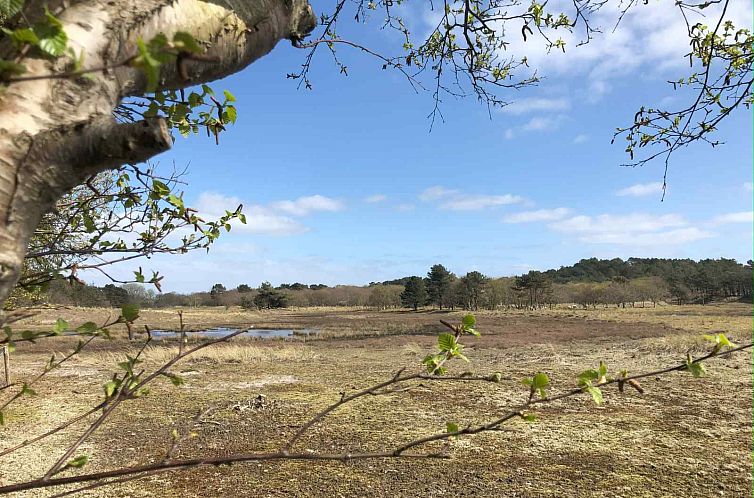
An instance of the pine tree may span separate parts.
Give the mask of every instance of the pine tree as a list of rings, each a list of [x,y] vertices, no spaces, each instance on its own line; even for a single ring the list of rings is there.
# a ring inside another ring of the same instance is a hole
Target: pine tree
[[[416,276],[412,276],[407,280],[403,291],[400,296],[402,304],[407,307],[412,307],[415,312],[418,308],[418,307],[425,304],[427,300],[427,294],[424,280],[420,277]]]
[[[427,291],[430,302],[442,309],[443,305],[447,300],[452,280],[452,275],[442,264],[437,264],[432,266],[427,275]]]

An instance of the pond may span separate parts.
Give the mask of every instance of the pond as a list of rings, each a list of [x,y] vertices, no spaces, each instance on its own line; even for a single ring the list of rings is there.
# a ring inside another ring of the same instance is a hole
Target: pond
[[[293,338],[294,336],[305,337],[316,335],[319,331],[315,329],[261,329],[251,328],[235,337],[253,337],[266,339],[277,338]],[[237,331],[239,329],[220,327],[197,331],[190,331],[186,332],[187,337],[200,338],[209,338],[214,339],[222,337]],[[162,338],[171,338],[180,336],[180,332],[168,330],[151,330],[152,336],[157,339]]]

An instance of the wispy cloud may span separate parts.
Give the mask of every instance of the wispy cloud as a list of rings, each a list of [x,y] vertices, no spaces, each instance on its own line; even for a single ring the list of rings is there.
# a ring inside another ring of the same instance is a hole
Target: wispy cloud
[[[244,203],[240,198],[232,196],[226,196],[222,194],[214,192],[202,192],[197,200],[192,207],[197,209],[200,213],[211,216],[216,217],[224,215],[226,210],[233,210]]]
[[[729,224],[738,223],[746,223],[750,224],[754,223],[754,212],[748,211],[740,212],[729,213],[717,216],[712,220],[712,224],[717,225]]]
[[[235,196],[229,196],[215,192],[202,192],[194,205],[200,214],[208,218],[216,218],[224,215],[227,210],[233,210],[239,205],[244,205],[243,213],[246,217],[246,225],[236,221],[232,222],[234,229],[243,232],[274,235],[288,235],[306,232],[310,229],[294,218],[320,211],[333,212],[342,210],[344,206],[341,202],[321,195],[316,195],[301,197],[295,200],[285,200],[274,202],[268,205],[250,204]]]
[[[403,203],[395,206],[395,210],[401,212],[410,212],[415,210],[415,205],[413,204],[407,203]]]
[[[243,211],[246,217],[246,225],[234,220],[233,227],[238,231],[261,234],[278,235],[289,235],[308,231],[308,228],[288,216],[281,215],[266,207],[258,205],[244,206]],[[239,204],[244,204],[240,198],[221,194],[214,192],[203,192],[199,197],[194,206],[203,217],[214,218],[224,215],[226,210],[234,210]]]
[[[676,246],[716,236],[715,234],[700,229],[696,227],[687,227],[656,233],[658,232],[634,233],[636,232],[616,233],[598,233],[582,237],[581,240],[585,242],[597,244],[607,244],[649,247],[652,246]]]
[[[383,202],[387,200],[387,196],[383,194],[375,194],[365,198],[364,201],[367,203],[378,203]]]
[[[554,231],[575,235],[580,241],[588,243],[636,246],[665,246],[682,244],[715,236],[715,234],[690,225],[683,217],[677,214],[655,215],[643,213],[634,213],[623,215],[604,214],[596,216],[581,215],[559,221],[549,225]]]
[[[246,224],[235,224],[236,228],[242,231],[247,231],[253,233],[260,233],[278,235],[290,235],[309,231],[309,228],[289,217],[276,214],[260,206],[254,206],[244,210],[246,217]]]
[[[459,190],[452,189],[448,189],[444,187],[440,186],[434,186],[424,190],[419,196],[419,199],[426,202],[428,201],[432,201],[452,196],[456,196],[460,194]]]
[[[492,207],[514,204],[523,202],[524,198],[519,196],[510,194],[494,195],[468,194],[454,189],[450,189],[440,186],[436,186],[427,189],[419,195],[419,199],[425,202],[435,201],[439,201],[439,208],[458,211],[480,210]]]
[[[535,131],[547,131],[556,129],[559,125],[561,120],[561,116],[536,116],[531,118],[528,122],[522,125],[521,129],[528,132]]]
[[[589,136],[585,134],[579,134],[573,139],[573,143],[576,144],[581,144],[585,143],[589,140]]]
[[[560,220],[569,215],[571,211],[570,209],[561,207],[561,208],[535,210],[516,213],[508,215],[503,218],[504,223],[514,224],[519,223],[542,222],[555,221]]]
[[[313,212],[325,211],[326,212],[336,212],[344,209],[344,204],[337,200],[317,194],[316,195],[300,197],[295,200],[288,200],[280,201],[270,204],[272,208],[294,216],[305,216]]]
[[[470,195],[443,203],[440,206],[445,209],[456,210],[479,210],[491,207],[507,205],[523,202],[523,198],[519,196],[508,194],[502,195]]]
[[[553,99],[547,98],[526,98],[517,100],[508,105],[501,108],[501,112],[515,115],[519,115],[542,111],[551,112],[564,111],[570,109],[571,106],[570,101],[564,98],[557,98]]]
[[[616,192],[616,195],[621,196],[631,196],[638,197],[658,194],[662,194],[663,184],[660,182],[651,182],[653,183],[637,184],[621,189]]]

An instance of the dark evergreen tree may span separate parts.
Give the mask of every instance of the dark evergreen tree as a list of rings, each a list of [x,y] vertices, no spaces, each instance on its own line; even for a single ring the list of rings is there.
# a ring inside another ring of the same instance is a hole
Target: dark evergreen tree
[[[427,277],[427,293],[430,302],[442,309],[444,304],[446,304],[453,278],[453,274],[448,271],[442,264],[436,264],[431,267]]]
[[[260,309],[272,309],[287,307],[287,295],[284,293],[274,289],[270,282],[263,282],[258,290],[256,295],[253,300],[255,306]]]
[[[407,307],[412,307],[415,312],[419,308],[417,307],[424,305],[427,300],[427,294],[424,280],[421,277],[413,276],[408,278],[404,286],[404,291],[400,294],[401,303]]]

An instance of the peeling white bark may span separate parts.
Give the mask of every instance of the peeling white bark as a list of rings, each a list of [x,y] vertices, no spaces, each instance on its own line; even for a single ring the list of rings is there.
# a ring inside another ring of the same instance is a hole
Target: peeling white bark
[[[144,94],[146,79],[139,69],[124,66],[85,78],[67,79],[46,79],[14,83],[0,90],[0,303],[5,300],[18,279],[29,239],[41,217],[61,195],[93,174],[126,163],[141,162],[169,148],[171,144],[164,122],[157,120],[129,125],[118,125],[112,117],[112,111],[124,97]],[[85,53],[87,67],[116,63],[135,55],[137,38],[148,40],[161,32],[169,38],[177,31],[187,31],[208,48],[205,55],[216,58],[219,62],[191,61],[189,67],[190,81],[183,80],[174,66],[166,65],[161,68],[160,87],[175,89],[213,80],[239,71],[274,48],[280,40],[306,34],[315,26],[316,19],[306,0],[134,0],[111,2],[80,0],[59,15],[74,50]],[[26,58],[27,75],[48,74],[64,70],[68,61]],[[42,0],[31,0],[32,4],[42,4]]]

